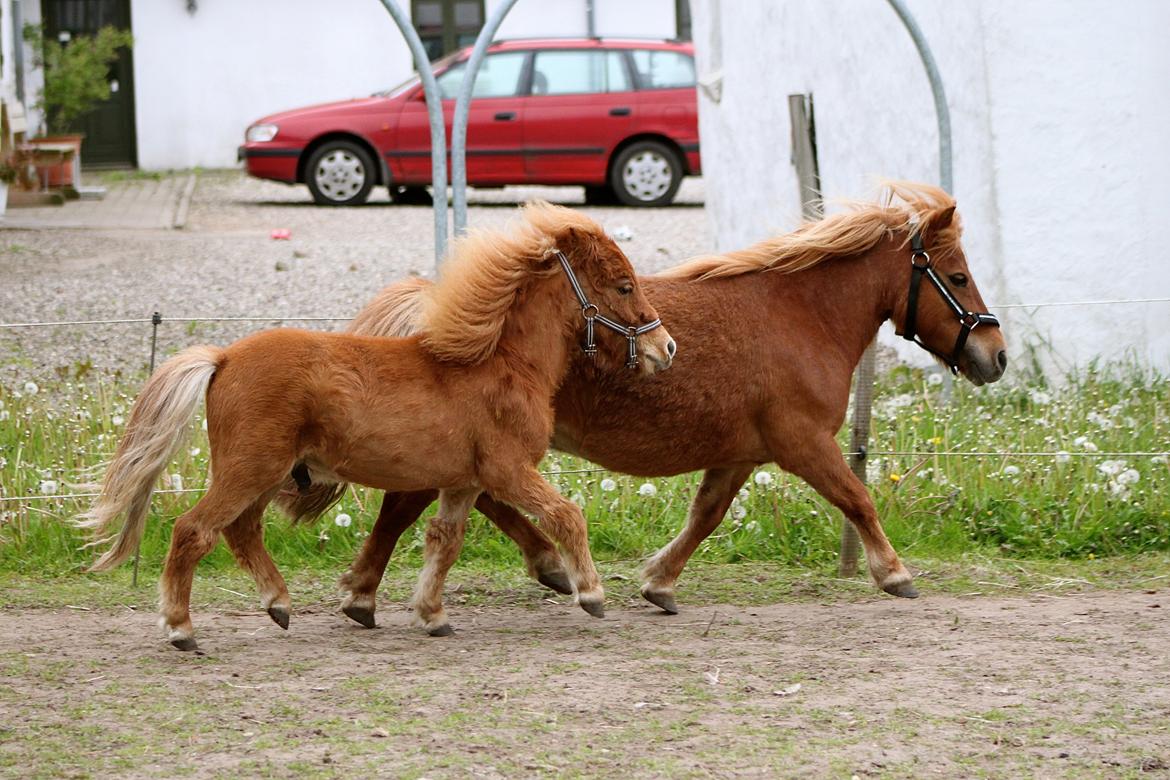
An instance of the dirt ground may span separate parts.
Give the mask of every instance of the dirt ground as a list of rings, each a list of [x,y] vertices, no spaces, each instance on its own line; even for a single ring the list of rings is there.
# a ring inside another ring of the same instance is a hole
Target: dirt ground
[[[383,603],[378,630],[361,629],[324,604],[296,610],[289,633],[281,632],[263,613],[204,609],[195,614],[202,654],[182,654],[162,642],[153,613],[129,609],[0,610],[0,772],[9,777],[300,776],[472,777],[579,776],[684,777],[1149,777],[1170,775],[1170,591],[1163,589],[1020,598],[932,596],[909,602],[876,595],[858,602],[788,603],[764,607],[702,606],[669,618],[631,599],[618,600],[603,621],[534,592],[528,606],[449,607],[457,635],[436,640],[409,626],[410,614],[394,603]]]

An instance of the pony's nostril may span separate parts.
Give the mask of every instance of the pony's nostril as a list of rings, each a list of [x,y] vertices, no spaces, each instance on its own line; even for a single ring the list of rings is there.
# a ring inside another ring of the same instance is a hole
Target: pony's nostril
[[[666,346],[666,350],[669,357],[673,359],[676,353],[677,347],[676,343],[673,339],[669,339]]]
[[[1005,371],[1008,363],[1008,358],[1005,350],[1002,350],[997,353],[996,360],[998,365],[1001,371]]]

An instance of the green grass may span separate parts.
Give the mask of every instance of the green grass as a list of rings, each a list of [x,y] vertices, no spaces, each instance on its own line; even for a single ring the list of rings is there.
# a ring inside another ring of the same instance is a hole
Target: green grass
[[[937,383],[921,371],[899,368],[878,380],[869,466],[871,489],[891,542],[910,561],[971,559],[1078,560],[1170,550],[1170,470],[1164,457],[1078,457],[1078,452],[1170,451],[1170,382],[1134,369],[1090,370],[1056,388],[1037,382],[979,388],[958,382],[951,403],[943,405]],[[51,391],[33,387],[0,388],[0,496],[38,496],[25,502],[0,502],[0,572],[43,577],[81,570],[93,557],[68,521],[86,508],[88,499],[42,498],[42,494],[81,492],[94,467],[110,456],[141,380],[97,376],[80,369],[66,372]],[[760,469],[744,487],[723,524],[699,549],[694,560],[709,563],[764,561],[828,571],[837,557],[840,514],[804,483],[769,466]],[[648,480],[607,473],[573,473],[591,464],[553,453],[544,464],[550,480],[582,505],[589,520],[591,548],[597,560],[633,564],[665,544],[684,523],[688,505],[698,485],[698,475]],[[266,519],[266,544],[280,566],[331,572],[344,570],[372,526],[380,499],[378,492],[359,487],[315,526],[291,527],[273,512]],[[478,516],[471,524],[461,559],[475,568],[520,568],[520,556],[506,538]],[[156,494],[142,549],[145,571],[155,572],[166,552],[172,519],[195,501],[198,494]],[[199,428],[167,472],[166,487],[201,488],[208,468],[207,438]],[[986,457],[880,454],[891,451],[1069,452],[1068,459],[1009,454]],[[395,557],[406,567],[418,566],[423,537],[421,522],[403,536]],[[233,569],[232,557],[222,545],[205,562],[204,571]],[[353,519],[347,527],[336,523],[342,513]]]

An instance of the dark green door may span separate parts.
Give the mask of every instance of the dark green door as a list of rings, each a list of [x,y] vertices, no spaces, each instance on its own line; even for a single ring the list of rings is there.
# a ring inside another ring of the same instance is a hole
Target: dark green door
[[[111,87],[111,97],[78,121],[75,130],[85,135],[82,147],[82,163],[86,166],[135,166],[137,162],[135,125],[132,51],[123,49],[119,58],[111,67],[107,77]],[[42,16],[46,35],[61,40],[94,33],[106,25],[130,30],[129,0],[42,0]]]

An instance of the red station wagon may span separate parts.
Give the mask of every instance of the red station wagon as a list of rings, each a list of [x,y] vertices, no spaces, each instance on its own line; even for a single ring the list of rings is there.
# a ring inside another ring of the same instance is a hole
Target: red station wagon
[[[584,185],[589,202],[619,201],[628,205],[655,206],[671,203],[683,176],[700,174],[700,165],[693,46],[687,43],[606,39],[542,39],[499,42],[490,47],[477,76],[467,135],[467,180],[473,186],[488,187],[519,184]],[[252,176],[307,185],[317,203],[330,205],[364,204],[374,185],[388,186],[392,199],[416,203],[431,180],[430,128],[423,90],[417,76],[397,88],[365,98],[298,109],[268,116],[249,127],[240,154]],[[465,49],[435,63],[434,69],[442,97],[449,143],[454,104],[471,49]]]

